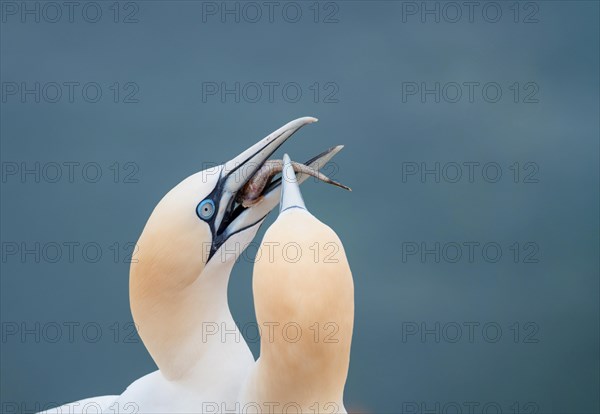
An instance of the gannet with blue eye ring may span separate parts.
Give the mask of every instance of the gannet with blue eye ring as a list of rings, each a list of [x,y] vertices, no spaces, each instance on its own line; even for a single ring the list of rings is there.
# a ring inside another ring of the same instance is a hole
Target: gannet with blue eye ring
[[[289,158],[286,153],[279,216],[266,232],[261,245],[262,257],[254,263],[253,290],[257,323],[261,328],[260,355],[243,388],[240,400],[240,411],[245,412],[340,412],[345,413],[343,393],[349,365],[354,313],[354,291],[352,275],[341,241],[333,230],[309,213],[302,198]],[[338,248],[335,256],[324,258],[323,251],[329,243]],[[266,251],[273,252],[268,259],[264,257]],[[315,256],[315,248],[322,254]]]
[[[105,412],[110,413],[166,413],[203,412],[215,403],[229,407],[237,401],[243,380],[254,361],[252,354],[238,331],[228,307],[227,288],[230,273],[237,259],[255,236],[266,215],[279,203],[280,181],[274,181],[266,188],[261,202],[246,209],[234,201],[237,194],[276,149],[303,126],[315,122],[316,118],[306,117],[290,122],[225,164],[190,176],[166,194],[153,211],[137,243],[137,249],[130,271],[130,306],[139,334],[159,369],[135,381],[119,396],[94,397],[51,409],[49,413]],[[322,168],[342,147],[338,145],[311,159],[305,164],[317,169]],[[227,334],[207,335],[206,324],[227,330]],[[307,179],[308,175],[298,174],[299,182]]]

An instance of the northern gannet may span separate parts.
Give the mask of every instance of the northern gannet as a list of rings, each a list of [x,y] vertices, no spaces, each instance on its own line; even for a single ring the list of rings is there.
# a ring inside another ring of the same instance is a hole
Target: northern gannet
[[[167,193],[154,209],[137,243],[137,251],[130,269],[130,307],[140,336],[159,369],[133,382],[121,395],[89,398],[49,410],[53,413],[101,412],[176,413],[209,411],[217,404],[219,412],[229,410],[236,404],[244,378],[255,362],[250,350],[238,331],[228,306],[227,289],[230,273],[237,259],[252,240],[269,212],[278,204],[280,196],[280,180],[275,180],[266,187],[259,203],[247,208],[236,202],[236,195],[279,147],[301,127],[317,121],[313,117],[303,117],[288,123],[225,164],[195,174],[187,178]],[[311,159],[305,164],[319,170],[342,148],[338,145]],[[226,334],[207,335],[207,324],[228,330]],[[304,181],[309,175],[300,173],[297,181]]]
[[[267,260],[264,256],[254,264],[253,287],[256,318],[261,329],[260,356],[248,377],[240,398],[241,412],[310,412],[345,413],[343,393],[349,365],[354,313],[354,291],[352,275],[341,241],[333,230],[313,216],[306,208],[293,172],[291,162],[286,153],[284,157],[283,187],[278,218],[265,233],[261,246],[275,246]],[[331,243],[338,247],[337,253],[332,257],[325,258],[324,249]],[[292,253],[285,253],[285,246],[293,246]],[[286,325],[294,327],[286,333]],[[320,254],[315,256],[315,248]]]

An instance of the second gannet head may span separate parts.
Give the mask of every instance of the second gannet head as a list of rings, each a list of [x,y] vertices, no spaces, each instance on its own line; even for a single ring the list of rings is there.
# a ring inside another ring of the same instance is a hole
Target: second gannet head
[[[260,355],[255,376],[251,379],[245,396],[246,400],[260,405],[270,401],[279,403],[278,408],[291,404],[301,408],[303,412],[343,412],[343,390],[348,372],[354,315],[354,291],[352,275],[342,243],[334,231],[311,214],[306,207],[297,184],[290,159],[284,155],[283,186],[279,216],[266,232],[260,248],[268,246],[254,266],[253,289],[257,322],[262,329]],[[271,332],[267,330],[268,326],[276,328]],[[272,253],[265,257],[267,250]]]

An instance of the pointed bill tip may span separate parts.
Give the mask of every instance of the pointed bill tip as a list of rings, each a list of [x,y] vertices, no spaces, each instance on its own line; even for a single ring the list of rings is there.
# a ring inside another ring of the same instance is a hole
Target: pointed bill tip
[[[318,122],[318,119],[314,117],[302,117],[294,120],[288,123],[287,128],[295,130],[301,128],[306,125],[307,125]]]
[[[296,179],[296,175],[292,165],[291,160],[288,154],[284,154],[283,161],[284,164],[282,174],[282,187],[280,205],[280,213],[292,208],[298,208],[306,210],[306,208]]]
[[[331,148],[330,151],[333,155],[335,155],[341,151],[344,147],[344,145],[338,145]]]
[[[317,122],[318,122],[318,119],[313,117],[301,117],[289,122],[288,124],[283,127],[283,128],[287,130],[294,129],[298,129],[302,127],[303,126]]]

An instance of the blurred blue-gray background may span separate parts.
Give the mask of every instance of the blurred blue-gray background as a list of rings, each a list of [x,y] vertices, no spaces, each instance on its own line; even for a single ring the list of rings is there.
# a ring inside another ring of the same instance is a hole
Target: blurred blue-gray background
[[[130,382],[153,370],[155,365],[133,332],[128,300],[128,255],[158,199],[183,178],[211,164],[225,161],[289,120],[310,114],[321,121],[302,130],[284,148],[299,162],[334,144],[347,145],[328,172],[353,188],[352,194],[310,181],[302,189],[312,212],[336,230],[345,246],[355,278],[356,318],[350,371],[345,393],[346,407],[358,412],[470,412],[551,413],[599,413],[599,3],[592,1],[479,2],[475,3],[375,1],[219,2],[183,1],[14,2],[2,0],[1,5],[1,279],[1,411],[27,412],[94,395],[120,393]],[[236,265],[228,292],[233,313],[240,326],[253,321],[250,259]]]

